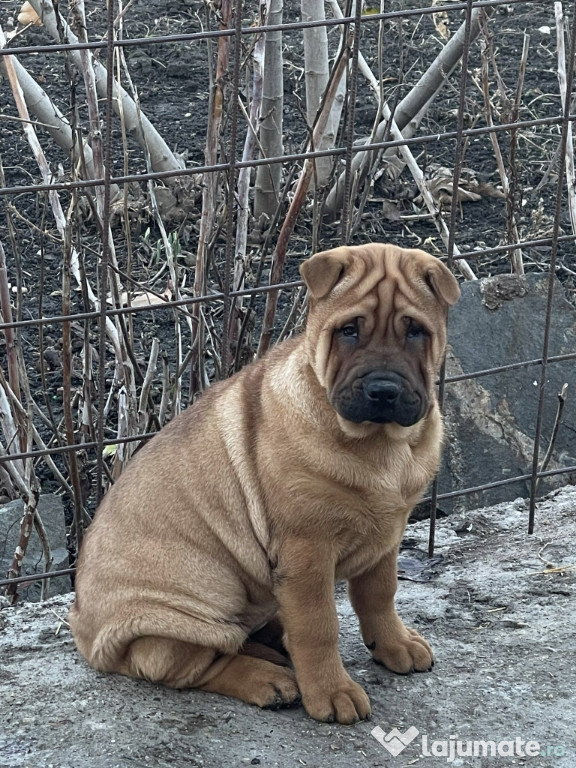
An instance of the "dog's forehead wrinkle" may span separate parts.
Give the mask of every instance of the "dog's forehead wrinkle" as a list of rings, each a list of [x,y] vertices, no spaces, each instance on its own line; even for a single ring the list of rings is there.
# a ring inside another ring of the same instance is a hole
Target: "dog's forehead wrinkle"
[[[359,318],[366,322],[370,323],[378,304],[378,296],[373,289],[369,294],[362,296],[350,307],[350,301],[342,302],[342,307],[337,300],[333,299],[330,305],[330,309],[326,314],[326,321],[322,329],[322,333],[331,333],[335,329],[343,327],[347,323]]]
[[[384,264],[382,262],[378,263],[364,254],[360,258],[354,260],[351,267],[345,275],[334,288],[333,292],[333,296],[337,296],[350,295],[350,291],[356,293],[359,297],[364,296],[372,292],[379,282],[385,278]]]
[[[394,308],[398,316],[414,320],[426,328],[430,326],[429,318],[436,315],[437,311],[437,304],[423,282],[415,285],[406,284],[404,291],[399,289],[394,293]]]

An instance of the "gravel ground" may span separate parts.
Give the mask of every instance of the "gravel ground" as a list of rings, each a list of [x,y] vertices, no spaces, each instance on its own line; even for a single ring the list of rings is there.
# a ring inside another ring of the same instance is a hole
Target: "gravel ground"
[[[527,536],[527,508],[521,500],[438,521],[437,542],[441,560],[427,582],[401,581],[398,598],[399,610],[408,623],[417,627],[433,645],[438,660],[432,673],[400,677],[372,664],[359,638],[357,624],[342,587],[337,588],[343,660],[353,676],[365,686],[373,702],[373,720],[348,727],[315,723],[300,709],[265,711],[220,696],[193,691],[178,692],[142,682],[96,673],[78,656],[64,620],[72,596],[61,596],[41,604],[27,604],[0,612],[0,768],[107,768],[135,766],[216,766],[224,768],[247,765],[323,768],[352,768],[356,766],[493,766],[503,768],[519,765],[573,768],[576,764],[574,725],[576,718],[575,689],[576,615],[574,611],[576,518],[576,488],[565,488],[550,495],[538,505],[536,534]],[[395,757],[370,733],[374,728],[381,738],[394,727],[418,735]],[[427,523],[410,526],[408,545],[425,547]],[[497,755],[491,756],[492,745],[476,744],[477,757],[456,754],[457,739],[462,753],[474,749],[472,742],[495,742]]]

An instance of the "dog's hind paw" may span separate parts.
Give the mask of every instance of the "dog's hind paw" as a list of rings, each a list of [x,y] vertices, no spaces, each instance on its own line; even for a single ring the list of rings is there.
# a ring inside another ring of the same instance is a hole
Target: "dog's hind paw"
[[[291,669],[277,665],[265,659],[242,655],[237,655],[232,657],[224,668],[200,686],[204,690],[238,698],[246,702],[264,708],[278,708],[296,703],[299,699],[300,693],[295,676]]]

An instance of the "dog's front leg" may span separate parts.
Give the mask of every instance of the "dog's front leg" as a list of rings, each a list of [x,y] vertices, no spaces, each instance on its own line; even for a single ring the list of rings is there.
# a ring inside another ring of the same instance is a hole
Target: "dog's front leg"
[[[405,626],[396,612],[394,601],[397,584],[397,548],[384,556],[372,569],[349,581],[349,592],[352,605],[359,618],[363,638],[374,659],[396,673],[405,674],[414,671],[427,671],[433,666],[433,655],[429,645],[416,631]]]
[[[276,592],[285,633],[285,643],[293,664],[304,707],[313,718],[322,721],[335,721],[348,724],[370,717],[370,701],[361,686],[354,682],[344,669],[338,648],[338,620],[334,600],[334,584],[335,560],[328,544],[324,548],[316,542],[299,539],[293,539],[285,542],[280,556]]]

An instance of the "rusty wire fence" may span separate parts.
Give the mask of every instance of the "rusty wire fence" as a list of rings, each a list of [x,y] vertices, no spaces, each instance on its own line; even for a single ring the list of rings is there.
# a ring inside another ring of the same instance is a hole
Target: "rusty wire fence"
[[[55,491],[65,499],[71,564],[98,501],[138,447],[216,379],[226,377],[302,325],[307,304],[296,266],[313,252],[342,244],[376,240],[423,248],[441,256],[462,280],[535,272],[548,279],[541,353],[537,358],[441,376],[441,399],[456,383],[531,368],[538,383],[532,438],[532,461],[520,474],[446,492],[436,484],[431,491],[431,553],[437,503],[522,481],[530,486],[526,528],[532,533],[540,479],[576,473],[570,460],[547,470],[543,432],[549,365],[574,366],[576,348],[556,355],[549,350],[556,280],[574,304],[576,210],[572,145],[575,24],[574,4],[489,0],[424,4],[416,2],[325,3],[325,18],[301,18],[299,10],[276,2],[185,3],[158,16],[162,3],[52,5],[50,0],[33,0],[2,19],[0,174],[1,420],[0,481],[4,502],[21,498],[24,514],[10,568],[0,584],[15,601],[19,584],[73,572],[73,567],[55,571],[37,505],[40,494]],[[318,103],[307,111],[303,35],[322,29],[329,62]],[[25,552],[33,528],[43,544],[43,561],[28,565]],[[269,82],[273,56],[280,57],[280,88]],[[265,133],[272,124],[279,153],[266,152]],[[558,409],[555,430],[566,422],[563,398]]]

